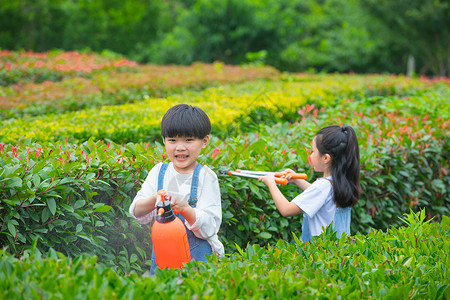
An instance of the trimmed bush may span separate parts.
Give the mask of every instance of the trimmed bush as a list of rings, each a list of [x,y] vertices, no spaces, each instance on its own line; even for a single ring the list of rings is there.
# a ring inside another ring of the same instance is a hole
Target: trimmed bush
[[[449,274],[450,267],[448,258],[450,222],[445,216],[440,224],[425,221],[426,214],[424,210],[417,214],[411,213],[404,216],[405,227],[391,228],[385,233],[381,231],[371,231],[367,235],[343,236],[339,239],[329,231],[306,244],[295,238],[293,244],[282,240],[271,246],[248,245],[244,248],[238,247],[238,251],[221,259],[211,256],[207,263],[194,261],[187,264],[183,270],[158,270],[155,277],[146,278],[135,274],[121,275],[96,263],[96,257],[82,256],[72,259],[52,250],[44,255],[35,247],[26,251],[20,259],[13,257],[3,250],[0,259],[0,297],[7,299],[39,299],[43,298],[94,299],[102,298],[117,299],[140,297],[190,299],[204,297],[218,299],[284,299],[293,298],[316,299],[367,299],[371,298],[396,299],[448,299],[450,295]]]

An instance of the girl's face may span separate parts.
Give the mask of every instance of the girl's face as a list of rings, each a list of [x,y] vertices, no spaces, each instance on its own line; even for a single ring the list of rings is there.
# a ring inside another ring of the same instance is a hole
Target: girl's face
[[[168,157],[173,163],[175,170],[179,173],[185,174],[192,173],[197,165],[197,159],[201,151],[201,149],[205,148],[209,141],[209,136],[204,137],[206,138],[201,139],[193,137],[167,137],[163,139],[166,150]]]
[[[330,176],[330,172],[331,156],[328,154],[322,155],[318,150],[316,144],[316,138],[315,136],[312,142],[312,152],[310,156],[310,162],[312,166],[316,172],[322,172],[324,173],[324,177],[326,177]]]

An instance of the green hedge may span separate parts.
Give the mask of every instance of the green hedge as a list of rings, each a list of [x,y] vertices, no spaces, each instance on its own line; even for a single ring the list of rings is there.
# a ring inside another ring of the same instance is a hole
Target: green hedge
[[[436,101],[436,106],[425,108],[427,101],[419,97],[423,115],[416,115],[416,109],[420,110],[419,106],[411,105],[412,111],[406,107],[414,102],[413,99],[387,98],[377,99],[377,106],[370,101],[347,102],[334,108],[327,108],[323,110],[314,110],[298,124],[280,123],[271,128],[261,125],[259,132],[228,140],[226,144],[217,143],[214,146],[225,150],[217,163],[232,169],[279,170],[289,168],[302,172],[307,172],[309,180],[313,181],[318,175],[311,171],[307,159],[307,153],[314,134],[322,127],[334,123],[352,125],[355,129],[359,138],[361,161],[361,183],[364,193],[353,211],[352,232],[367,232],[370,228],[385,229],[391,226],[401,226],[397,215],[425,207],[430,217],[450,214],[450,191],[446,187],[450,185],[448,151],[449,147],[448,130],[448,122],[440,122],[442,111],[436,108],[446,104]],[[239,245],[250,243],[274,243],[278,238],[288,239],[288,232],[301,229],[301,217],[281,218],[266,188],[256,181],[220,175],[225,223],[222,227],[223,237],[227,243],[235,242]],[[301,192],[294,186],[289,185],[280,187],[288,199],[292,199]],[[410,135],[401,133],[400,126],[415,133]],[[435,114],[430,114],[430,110],[435,110]],[[399,114],[391,115],[394,110]],[[387,119],[390,115],[392,122]],[[395,135],[389,136],[394,131]],[[400,105],[402,110],[398,111]]]
[[[450,220],[445,216],[440,224],[425,221],[426,214],[423,210],[418,214],[411,213],[403,217],[406,227],[390,228],[386,232],[372,231],[366,235],[344,236],[339,239],[327,229],[326,233],[306,244],[296,239],[292,244],[282,240],[270,246],[249,245],[221,259],[210,257],[207,263],[194,261],[187,264],[183,270],[158,270],[155,277],[149,278],[135,274],[121,275],[96,263],[96,257],[80,256],[71,260],[53,249],[43,255],[35,246],[17,258],[2,250],[0,258],[0,297],[7,299],[121,299],[141,298],[190,299],[196,298],[229,299],[286,299],[291,298],[314,299],[450,299],[450,290],[448,253],[450,249]]]
[[[188,81],[189,76],[177,76],[175,82],[163,88],[164,83],[156,84],[171,95],[164,98],[150,98],[151,91],[141,82],[135,90],[126,87],[124,73],[112,75],[105,80],[109,89],[121,84],[125,85],[123,89],[113,90],[101,95],[72,95],[72,91],[65,89],[61,90],[68,96],[47,101],[46,94],[42,94],[43,103],[26,103],[15,110],[9,110],[0,124],[0,137],[3,143],[13,144],[30,139],[37,142],[61,142],[67,139],[74,143],[82,143],[91,138],[98,140],[109,139],[117,143],[140,142],[148,142],[160,140],[160,118],[175,103],[185,103],[202,107],[209,116],[213,127],[213,134],[224,139],[242,132],[253,132],[256,124],[270,125],[277,122],[288,121],[294,122],[300,118],[298,109],[306,104],[315,104],[321,107],[331,107],[339,104],[344,99],[362,100],[374,96],[389,96],[396,95],[400,97],[419,95],[427,96],[439,90],[441,85],[443,90],[438,98],[439,102],[449,94],[445,81],[432,82],[427,80],[411,79],[400,76],[368,75],[324,75],[284,74],[278,78],[276,71],[270,68],[240,68],[227,66],[222,67],[209,65],[172,68],[173,74],[180,72],[202,74],[193,82]],[[178,79],[184,82],[180,85],[191,88],[212,85],[201,91],[185,91],[179,94],[173,94]],[[246,77],[258,80],[226,85],[226,82],[245,80]],[[221,74],[226,78],[216,81],[211,79]],[[136,79],[149,74],[136,72]],[[35,95],[31,89],[26,94]],[[4,100],[10,95],[5,93]]]
[[[85,253],[97,254],[100,262],[118,268],[122,272],[143,271],[148,263],[150,250],[149,228],[138,224],[128,216],[127,210],[136,191],[153,165],[163,159],[163,146],[158,143],[128,144],[118,145],[112,142],[91,140],[81,144],[51,144],[41,145],[30,141],[18,146],[0,144],[0,166],[1,219],[0,238],[2,247],[8,246],[11,252],[19,255],[29,248],[35,239],[39,240],[37,247],[43,252],[51,248],[71,257]],[[440,109],[445,108],[445,98],[436,94],[432,106],[427,95],[407,98],[379,97],[350,101],[346,100],[335,108],[306,106],[301,120],[296,123],[278,123],[272,127],[262,124],[251,133],[223,140],[213,136],[210,145],[198,159],[217,172],[222,168],[243,168],[263,170],[281,170],[289,168],[308,173],[309,181],[318,176],[310,171],[307,162],[307,150],[314,134],[319,128],[336,121],[354,125],[359,138],[361,152],[363,196],[353,212],[352,233],[366,233],[372,228],[384,229],[402,224],[397,217],[411,208],[416,211],[425,208],[429,216],[440,220],[443,215],[449,215],[449,177],[446,172],[449,168],[447,128],[448,123],[438,121],[449,118]],[[219,174],[223,208],[223,223],[219,235],[229,253],[236,250],[235,243],[241,248],[248,244],[273,245],[280,239],[293,242],[290,232],[300,232],[301,216],[284,218],[279,215],[266,188],[256,181]],[[291,199],[300,192],[290,185],[281,187],[286,196]],[[218,156],[212,157],[215,148],[220,150]]]

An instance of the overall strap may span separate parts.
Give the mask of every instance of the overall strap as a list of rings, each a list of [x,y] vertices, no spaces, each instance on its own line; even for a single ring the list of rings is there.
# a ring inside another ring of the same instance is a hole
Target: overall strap
[[[339,239],[344,232],[349,236],[351,232],[350,233],[351,217],[351,211],[352,207],[351,206],[343,208],[337,206],[333,225],[333,230],[337,232],[337,236]]]
[[[194,171],[192,179],[190,195],[189,204],[191,207],[195,208],[197,203],[198,197],[197,199],[198,188],[198,184],[200,171],[203,166],[202,164],[197,164],[197,165]]]
[[[343,208],[337,206],[336,209],[333,224],[333,230],[337,232],[337,236],[339,239],[344,232],[348,235],[350,235],[351,212],[351,207],[347,207]],[[333,185],[333,181],[327,178],[324,179],[327,179]]]
[[[203,166],[202,164],[198,164],[194,170],[192,179],[190,195],[189,204],[189,205],[195,209],[198,198],[197,199],[198,189],[198,184],[200,171]],[[164,176],[169,164],[164,162],[161,166],[158,176],[158,191],[162,189],[163,189],[164,177]]]
[[[161,166],[158,177],[158,187],[157,191],[163,189],[164,177],[166,171],[168,166],[168,163],[163,163]]]

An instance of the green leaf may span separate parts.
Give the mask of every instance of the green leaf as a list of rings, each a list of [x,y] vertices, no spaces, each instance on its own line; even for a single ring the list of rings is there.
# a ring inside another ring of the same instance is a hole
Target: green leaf
[[[8,221],[7,225],[8,227],[8,229],[12,236],[15,237],[16,235],[16,228],[12,221]]]
[[[56,226],[65,226],[68,222],[66,220],[62,220],[58,219],[53,222],[52,223]]]
[[[17,236],[18,240],[22,243],[26,243],[26,239],[24,235],[19,232],[18,231]]]
[[[71,206],[64,203],[60,203],[60,206],[66,210],[70,212],[74,212],[74,208]]]
[[[2,199],[1,201],[13,206],[17,205],[16,204],[13,200],[6,199]]]
[[[49,219],[51,214],[49,209],[47,208],[49,207],[45,207],[42,211],[41,217],[42,223],[44,223]]]
[[[54,198],[48,198],[47,201],[47,205],[52,215],[55,215],[56,211],[56,203]]]
[[[443,181],[439,179],[435,179],[432,181],[432,185],[437,189],[443,191],[445,191],[446,187]]]
[[[229,219],[233,217],[233,213],[232,213],[229,211],[224,211],[223,214],[223,219],[225,220]]]
[[[109,211],[112,207],[107,205],[105,205],[97,207],[94,211],[97,212],[105,212]]]
[[[47,161],[45,160],[43,160],[39,162],[34,166],[33,171],[36,174],[40,172],[47,164]]]
[[[86,202],[85,200],[78,200],[74,203],[73,207],[74,209],[78,209],[84,206]]]
[[[134,253],[130,256],[130,263],[133,263],[137,261],[138,260],[138,256]]]
[[[8,180],[7,181],[7,185],[6,183],[5,188],[13,188],[22,187],[22,179],[18,177],[13,177]]]
[[[273,235],[268,232],[262,232],[258,234],[258,237],[265,239],[270,239],[272,236]]]
[[[96,174],[94,173],[90,173],[86,175],[85,180],[90,180],[94,178],[95,178]]]
[[[32,178],[34,186],[37,187],[39,186],[41,182],[41,178],[40,178],[39,174],[34,174]]]

